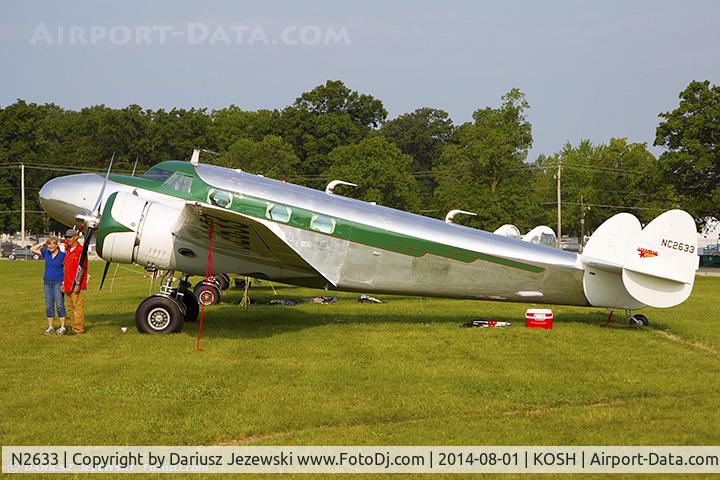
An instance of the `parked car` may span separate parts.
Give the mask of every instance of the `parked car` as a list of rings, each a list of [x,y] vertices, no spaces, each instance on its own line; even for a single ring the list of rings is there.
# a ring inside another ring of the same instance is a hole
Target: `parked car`
[[[20,248],[19,246],[11,242],[3,242],[1,245],[1,249],[0,256],[7,258],[12,252],[15,248]]]
[[[29,247],[17,247],[12,250],[8,257],[9,260],[14,260],[18,259],[23,260],[39,260],[41,257],[31,251]]]

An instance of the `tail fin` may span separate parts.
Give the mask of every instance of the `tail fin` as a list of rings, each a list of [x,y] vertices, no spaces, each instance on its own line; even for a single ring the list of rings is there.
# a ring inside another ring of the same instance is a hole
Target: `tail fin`
[[[697,232],[692,216],[681,210],[672,210],[659,215],[642,230],[638,220],[631,214],[623,213],[616,215],[601,225],[591,237],[583,254],[580,258],[585,267],[584,285],[586,296],[592,305],[599,306],[635,308],[642,304],[662,308],[678,305],[688,298],[692,290],[699,259],[697,255]]]
[[[625,287],[632,296],[645,304],[657,307],[669,307],[684,302],[691,293],[699,260],[697,253],[697,232],[694,220],[687,212],[680,210],[671,210],[662,214],[649,223],[635,240],[624,265],[622,277]]]

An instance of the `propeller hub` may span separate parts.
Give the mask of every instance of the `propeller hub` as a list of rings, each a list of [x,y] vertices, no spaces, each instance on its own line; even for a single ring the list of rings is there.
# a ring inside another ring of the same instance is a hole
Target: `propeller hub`
[[[75,220],[80,223],[84,224],[87,228],[91,228],[95,229],[98,227],[100,220],[100,215],[96,213],[91,214],[78,214],[75,216]]]

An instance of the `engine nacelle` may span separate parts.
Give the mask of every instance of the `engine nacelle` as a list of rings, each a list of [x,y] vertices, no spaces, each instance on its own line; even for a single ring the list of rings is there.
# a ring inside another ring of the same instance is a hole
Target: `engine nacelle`
[[[126,192],[116,192],[109,196],[103,211],[97,234],[97,252],[106,261],[121,263],[137,263],[144,266],[168,269],[174,265],[173,245],[174,241],[172,231],[180,213],[178,209],[146,200]]]

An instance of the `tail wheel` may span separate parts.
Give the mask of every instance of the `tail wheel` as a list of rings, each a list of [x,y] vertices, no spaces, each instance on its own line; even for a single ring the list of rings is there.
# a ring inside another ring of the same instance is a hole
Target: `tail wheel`
[[[220,289],[216,286],[214,282],[209,282],[203,281],[195,285],[194,292],[200,305],[210,305],[219,304],[221,297]]]
[[[141,333],[159,334],[176,333],[182,330],[184,316],[180,306],[174,299],[164,295],[155,295],[147,298],[141,302],[136,311],[135,318],[137,330]]]
[[[629,322],[630,326],[637,327],[646,327],[649,325],[649,321],[647,317],[645,315],[639,314],[634,314],[636,315],[632,315],[629,319]]]

